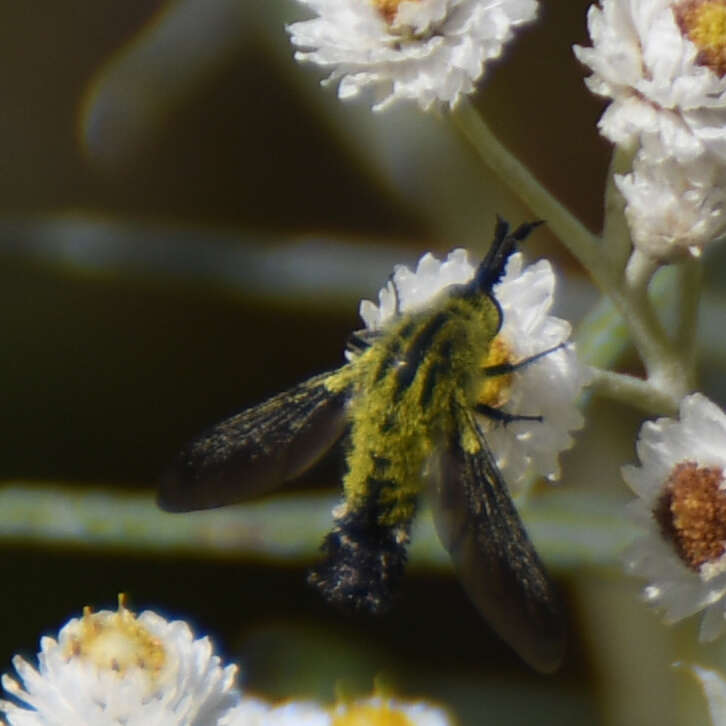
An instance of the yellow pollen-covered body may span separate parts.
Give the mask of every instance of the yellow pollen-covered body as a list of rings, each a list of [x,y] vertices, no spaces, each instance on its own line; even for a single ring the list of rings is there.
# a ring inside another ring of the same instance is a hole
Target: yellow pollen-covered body
[[[346,510],[356,510],[376,499],[379,525],[390,526],[407,523],[413,515],[427,461],[438,444],[460,434],[456,419],[459,410],[473,407],[481,397],[484,378],[482,364],[490,365],[489,353],[500,325],[500,310],[486,294],[457,294],[462,288],[452,288],[453,294],[445,292],[428,310],[403,315],[381,332],[372,345],[329,381],[328,388],[353,386],[347,413],[351,424],[350,445],[347,455],[348,470],[343,483]],[[465,450],[472,452],[479,448],[478,438],[472,435],[470,441],[459,441]]]

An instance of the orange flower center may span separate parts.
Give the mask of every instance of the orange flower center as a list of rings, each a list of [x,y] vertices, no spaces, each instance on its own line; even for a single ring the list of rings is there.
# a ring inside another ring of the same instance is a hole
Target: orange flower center
[[[653,514],[664,536],[672,541],[679,556],[690,569],[697,570],[704,564],[719,559],[726,550],[726,494],[720,487],[724,477],[721,468],[700,467],[694,462],[682,462],[675,467],[666,483],[664,491],[657,504]]]
[[[373,0],[373,3],[388,24],[392,24],[395,19],[399,6],[403,0]]]
[[[682,0],[674,6],[674,13],[676,21],[684,35],[695,44],[698,49],[697,62],[712,69],[717,75],[722,76],[726,75],[726,0]]]
[[[84,608],[83,616],[66,636],[65,647],[67,659],[77,658],[89,662],[101,671],[113,671],[122,676],[130,670],[142,670],[150,682],[155,680],[160,674],[166,664],[166,655],[164,647],[160,640],[141,625],[132,612],[125,608],[121,597],[118,611],[112,613],[108,612],[93,613],[89,607]]]

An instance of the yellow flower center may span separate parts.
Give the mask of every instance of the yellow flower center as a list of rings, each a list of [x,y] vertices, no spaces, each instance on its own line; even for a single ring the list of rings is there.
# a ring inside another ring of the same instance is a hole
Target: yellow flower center
[[[119,598],[119,608],[117,612],[106,612],[92,613],[90,607],[84,608],[83,616],[71,632],[66,632],[64,645],[67,659],[78,658],[89,662],[101,671],[112,671],[122,676],[131,670],[143,671],[150,682],[155,680],[163,669],[166,661],[165,649],[160,641],[138,622],[133,613],[124,607],[123,598]]]
[[[710,68],[719,76],[726,76],[726,0],[681,0],[674,8],[675,19],[681,30],[698,48],[697,62]]]
[[[399,710],[393,709],[387,704],[376,705],[366,704],[355,704],[347,708],[344,712],[333,717],[332,726],[414,726],[413,722],[403,713]]]
[[[399,5],[405,0],[373,0],[374,7],[378,10],[388,24],[392,24],[395,19]]]
[[[723,480],[723,471],[718,468],[699,467],[695,462],[682,462],[675,467],[665,485],[664,491],[657,503],[653,514],[664,535],[672,541],[679,556],[689,568],[697,570],[704,564],[718,559],[724,554],[726,538],[726,491],[721,490],[720,485]]]
[[[475,401],[498,409],[508,401],[512,382],[512,373],[484,378]],[[496,335],[482,364],[484,368],[513,362],[513,354],[508,342],[500,335]]]

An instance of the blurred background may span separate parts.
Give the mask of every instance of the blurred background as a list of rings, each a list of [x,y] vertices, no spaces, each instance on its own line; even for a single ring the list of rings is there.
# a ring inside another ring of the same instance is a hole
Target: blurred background
[[[374,298],[396,262],[413,263],[424,251],[466,246],[478,254],[488,246],[496,212],[517,223],[532,215],[495,180],[488,178],[446,118],[404,107],[374,116],[366,103],[339,103],[333,89],[320,89],[320,70],[295,64],[283,25],[306,16],[294,3],[253,0],[182,0],[176,1],[42,0],[32,3],[0,2],[0,329],[4,346],[0,361],[0,475],[14,495],[19,514],[0,513],[0,575],[5,595],[0,602],[0,668],[8,670],[12,653],[34,654],[41,634],[53,632],[86,604],[114,608],[117,592],[128,592],[132,607],[191,619],[200,634],[209,633],[227,658],[242,662],[243,684],[260,695],[332,698],[335,689],[368,692],[377,674],[408,697],[427,697],[448,704],[464,726],[494,722],[671,724],[686,707],[703,709],[695,686],[670,671],[674,640],[695,641],[692,624],[668,632],[636,600],[638,585],[621,577],[617,558],[595,568],[552,566],[571,616],[570,649],[563,671],[549,678],[532,673],[489,631],[445,567],[412,566],[393,611],[381,618],[347,617],[328,607],[304,582],[312,551],[271,562],[241,552],[219,555],[200,547],[124,546],[125,529],[112,541],[99,541],[97,531],[112,525],[124,501],[138,508],[150,542],[178,525],[152,511],[151,496],[160,473],[182,443],[210,423],[341,362],[347,333],[361,325],[356,311],[360,297]],[[593,230],[598,230],[609,150],[594,128],[603,105],[586,91],[570,45],[587,43],[584,0],[543,2],[539,23],[522,31],[504,59],[491,65],[475,102],[501,139]],[[592,491],[627,500],[617,469],[631,459],[639,418],[633,411],[593,402],[577,448],[563,458],[564,476],[559,491]],[[543,229],[527,245],[532,258],[547,254],[563,272],[559,313],[576,320],[597,297],[564,249]],[[338,451],[287,490],[294,498],[336,489],[344,466]],[[93,525],[82,521],[66,539],[47,535],[59,518],[76,516],[56,502],[84,502],[86,494],[101,498]]]

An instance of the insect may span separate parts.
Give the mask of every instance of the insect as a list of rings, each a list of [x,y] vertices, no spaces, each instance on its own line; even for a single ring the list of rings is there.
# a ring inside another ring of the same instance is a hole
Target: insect
[[[308,577],[329,601],[353,609],[379,612],[387,608],[404,569],[410,526],[422,491],[427,488],[439,537],[451,556],[460,581],[480,613],[526,662],[542,672],[553,672],[563,659],[565,623],[556,595],[539,558],[524,529],[475,413],[486,415],[505,425],[515,420],[542,420],[539,416],[508,413],[480,399],[482,387],[493,378],[505,376],[553,351],[554,347],[517,363],[486,363],[503,316],[493,291],[511,254],[538,223],[522,225],[511,233],[508,224],[499,218],[490,249],[469,283],[446,287],[425,309],[400,313],[384,329],[355,332],[348,344],[351,360],[338,369],[314,377],[220,423],[187,444],[162,482],[158,500],[163,509],[181,511],[215,507],[260,496],[303,473],[345,435],[347,439],[343,502],[334,510],[334,527],[322,543],[323,558]]]

